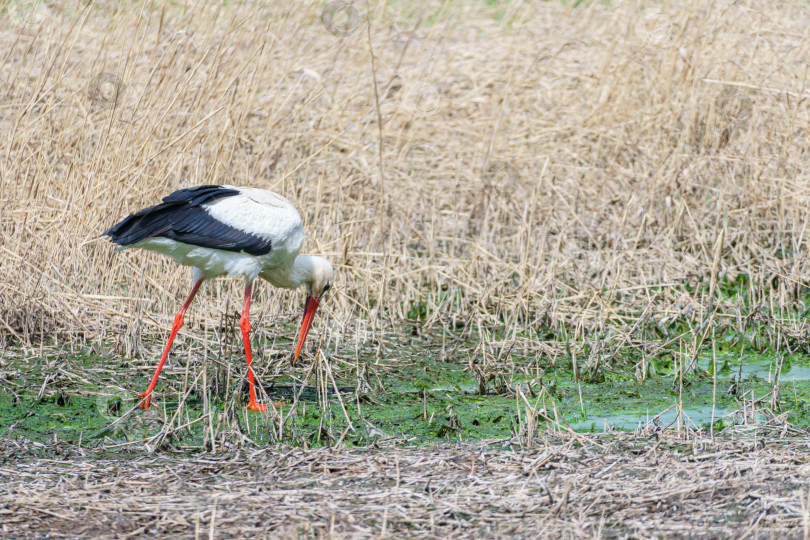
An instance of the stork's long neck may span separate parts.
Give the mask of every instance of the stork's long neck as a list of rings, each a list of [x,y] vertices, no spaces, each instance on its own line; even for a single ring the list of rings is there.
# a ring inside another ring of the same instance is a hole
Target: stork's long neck
[[[292,266],[281,268],[268,269],[261,272],[260,276],[274,285],[281,288],[294,289],[311,279],[312,274],[314,270],[313,257],[306,255],[301,255],[296,258]]]

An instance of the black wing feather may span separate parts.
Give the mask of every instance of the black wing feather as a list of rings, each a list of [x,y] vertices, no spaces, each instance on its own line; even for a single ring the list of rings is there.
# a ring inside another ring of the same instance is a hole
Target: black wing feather
[[[204,185],[179,190],[165,197],[162,204],[147,208],[129,216],[103,233],[118,245],[129,246],[149,238],[162,237],[193,245],[236,252],[243,252],[253,255],[265,255],[271,251],[271,240],[248,233],[217,220],[207,212],[203,204],[224,197],[239,195],[238,190],[215,185]]]

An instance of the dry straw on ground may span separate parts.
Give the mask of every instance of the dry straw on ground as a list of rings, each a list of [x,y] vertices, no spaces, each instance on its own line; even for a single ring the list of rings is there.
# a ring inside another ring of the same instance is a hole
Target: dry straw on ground
[[[383,538],[604,538],[807,538],[810,531],[807,442],[773,439],[687,440],[626,434],[549,439],[536,450],[519,452],[504,449],[504,443],[418,447],[304,451],[296,448],[277,448],[198,457],[161,456],[133,459],[100,459],[74,447],[0,440],[0,530],[5,535],[110,538],[139,537],[206,538]]]
[[[799,307],[806,278],[808,105],[806,85],[810,14],[802,2],[664,2],[644,10],[629,2],[514,2],[493,6],[472,2],[371,3],[323,17],[321,2],[136,3],[11,2],[0,24],[0,334],[3,343],[69,338],[116,340],[132,355],[133,336],[162,334],[188,285],[186,272],[155,256],[114,252],[98,234],[121,217],[180,187],[207,182],[268,187],[289,196],[302,210],[310,234],[303,251],[322,253],[335,263],[340,280],[323,326],[331,343],[364,341],[380,328],[419,315],[427,327],[460,322],[508,329],[547,327],[576,339],[596,335],[615,346],[635,346],[679,318],[694,326],[758,324],[775,342],[806,336],[806,324],[784,314]],[[216,324],[239,285],[221,281],[208,285],[188,319],[190,326]],[[734,299],[720,299],[715,284],[746,273],[751,310],[741,314]],[[262,287],[256,304],[267,314],[297,310],[300,299]],[[707,334],[695,331],[692,346]]]

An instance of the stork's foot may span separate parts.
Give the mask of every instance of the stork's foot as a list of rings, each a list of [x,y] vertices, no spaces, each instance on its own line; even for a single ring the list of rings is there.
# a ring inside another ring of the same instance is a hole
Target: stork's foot
[[[151,392],[145,392],[139,395],[140,403],[140,407],[144,409],[144,410],[148,409],[151,399]]]
[[[250,410],[262,412],[266,412],[267,408],[267,404],[261,404],[257,402],[251,402],[246,408]],[[275,407],[285,406],[287,402],[281,402],[275,403],[272,405]]]
[[[265,404],[261,404],[255,401],[253,401],[248,404],[246,408],[249,410],[261,412],[265,412],[267,409],[267,405]]]

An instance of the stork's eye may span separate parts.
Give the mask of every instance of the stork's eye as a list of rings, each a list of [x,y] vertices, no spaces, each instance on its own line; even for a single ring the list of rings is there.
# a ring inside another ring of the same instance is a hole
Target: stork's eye
[[[324,294],[331,288],[331,284],[327,282],[324,287],[322,293],[323,294]]]

